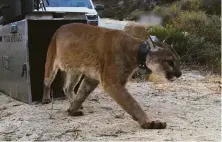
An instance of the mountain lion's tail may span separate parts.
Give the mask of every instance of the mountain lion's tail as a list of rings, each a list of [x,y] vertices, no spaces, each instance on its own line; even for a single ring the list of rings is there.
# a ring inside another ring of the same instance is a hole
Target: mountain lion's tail
[[[55,32],[51,40],[50,45],[49,45],[46,59],[45,68],[44,80],[48,82],[47,84],[50,86],[52,81],[53,81],[56,75],[58,70],[58,66],[55,61],[57,52],[56,45],[56,34],[57,36],[56,32]]]

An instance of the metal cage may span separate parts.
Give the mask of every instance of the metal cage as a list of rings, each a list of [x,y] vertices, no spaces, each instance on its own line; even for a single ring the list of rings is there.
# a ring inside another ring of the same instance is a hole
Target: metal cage
[[[43,85],[44,73],[47,50],[52,36],[57,29],[62,25],[75,22],[76,23],[87,23],[85,15],[79,15],[75,13],[62,13],[56,14],[52,12],[34,12],[36,13],[29,14],[26,19],[8,24],[0,27],[0,88],[0,92],[10,96],[15,99],[29,104],[35,101],[41,101],[43,93]],[[62,85],[63,82],[58,72],[58,74],[56,78],[52,85],[53,92],[53,96],[56,97],[63,96]]]

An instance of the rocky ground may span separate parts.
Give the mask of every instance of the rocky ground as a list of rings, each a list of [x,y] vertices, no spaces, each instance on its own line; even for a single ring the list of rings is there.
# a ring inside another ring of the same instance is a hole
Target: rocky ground
[[[85,116],[77,117],[72,117],[67,115],[66,110],[69,104],[68,104],[67,100],[54,100],[53,110],[51,110],[52,104],[45,105],[39,104],[28,105],[12,99],[2,94],[0,96],[0,140],[80,140],[130,140],[163,141],[221,141],[221,112],[220,77],[218,77],[207,75],[202,76],[200,73],[193,71],[184,71],[183,76],[178,80],[172,83],[162,83],[140,82],[131,81],[127,85],[128,90],[132,93],[133,97],[139,102],[146,111],[148,113],[155,118],[166,121],[168,125],[166,129],[160,130],[147,130],[141,129],[137,123],[127,114],[99,87],[92,93],[84,104],[84,108]]]

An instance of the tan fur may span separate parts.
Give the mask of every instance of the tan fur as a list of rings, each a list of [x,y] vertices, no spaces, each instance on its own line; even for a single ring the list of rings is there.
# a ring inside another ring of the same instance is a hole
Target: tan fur
[[[51,84],[59,68],[67,75],[64,87],[64,91],[67,96],[72,96],[69,98],[73,98],[73,89],[79,81],[81,74],[86,75],[82,81],[74,99],[71,99],[71,104],[68,110],[69,114],[75,116],[82,115],[82,111],[79,110],[81,105],[92,91],[96,88],[99,83],[103,86],[104,90],[129,114],[140,124],[142,128],[166,128],[166,122],[152,121],[136,101],[125,88],[128,79],[139,64],[137,60],[138,53],[143,40],[131,36],[122,31],[116,30],[112,30],[99,27],[75,23],[65,25],[59,28],[53,37],[47,53],[47,58],[45,66],[45,84],[43,98],[43,102],[50,99],[49,92]],[[163,45],[163,48],[151,49],[148,53],[146,59],[146,65],[159,73],[170,74],[169,79],[173,77],[176,73],[180,73],[180,69],[172,67],[168,64],[168,60],[176,61],[177,59],[173,52],[168,48]],[[152,67],[155,63],[156,67]]]
[[[142,40],[146,40],[148,36],[148,32],[147,32],[149,28],[149,26],[147,25],[137,23],[133,22],[128,22],[125,26],[123,30],[125,32],[133,36]]]

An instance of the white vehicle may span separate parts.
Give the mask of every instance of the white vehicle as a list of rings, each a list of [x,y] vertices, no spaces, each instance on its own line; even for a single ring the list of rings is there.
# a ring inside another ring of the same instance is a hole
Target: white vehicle
[[[94,5],[92,1],[93,0],[43,0],[44,2],[46,12],[47,11],[51,11],[56,12],[54,11],[63,12],[75,12],[82,13],[80,12],[86,13],[88,23],[94,25],[98,26],[100,23],[100,18],[97,12],[97,10],[104,10],[104,6],[102,5]],[[42,11],[45,9],[41,9],[38,11]]]

